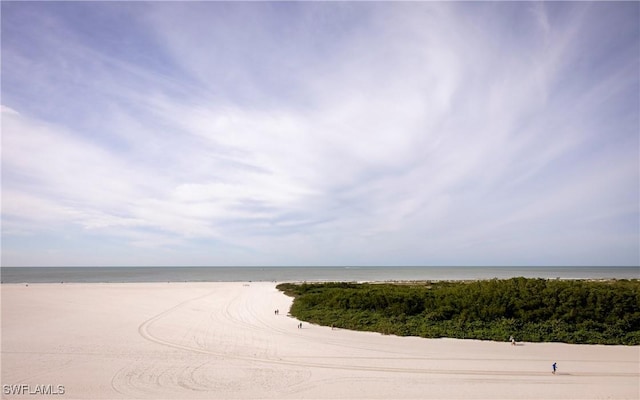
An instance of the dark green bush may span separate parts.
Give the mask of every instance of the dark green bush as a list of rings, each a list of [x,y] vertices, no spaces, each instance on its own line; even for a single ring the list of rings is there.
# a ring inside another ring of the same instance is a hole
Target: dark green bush
[[[295,299],[290,313],[301,320],[322,325],[330,325],[348,329],[374,331],[386,334],[495,340],[506,340],[512,335],[522,342],[557,341],[569,343],[587,343],[640,345],[640,280],[591,281],[577,280],[554,280],[514,278],[507,280],[496,280],[469,282],[442,282],[405,285],[395,284],[357,284],[353,283],[279,284],[278,288]]]

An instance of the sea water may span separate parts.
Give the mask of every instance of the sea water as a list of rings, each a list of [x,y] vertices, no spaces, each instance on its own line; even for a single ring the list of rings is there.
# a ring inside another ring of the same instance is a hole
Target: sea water
[[[237,282],[260,281],[307,281],[311,282],[332,281],[364,282],[369,281],[450,280],[506,279],[516,277],[555,279],[640,279],[640,267],[435,267],[431,266],[425,267],[368,267],[361,267],[1,267],[0,272],[0,282],[5,283],[44,283],[67,282],[107,283],[114,282]]]

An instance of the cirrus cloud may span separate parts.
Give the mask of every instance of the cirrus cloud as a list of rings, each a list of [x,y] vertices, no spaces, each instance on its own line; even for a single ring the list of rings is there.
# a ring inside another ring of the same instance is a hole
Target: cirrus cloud
[[[638,82],[638,3],[519,3],[515,4],[423,3],[3,3],[2,211],[3,265],[396,265],[638,265],[639,261]]]

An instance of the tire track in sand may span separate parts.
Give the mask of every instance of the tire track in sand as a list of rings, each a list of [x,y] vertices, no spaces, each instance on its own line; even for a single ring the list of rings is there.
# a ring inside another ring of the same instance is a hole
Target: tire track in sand
[[[516,376],[547,376],[548,372],[538,371],[492,370],[468,369],[446,369],[372,366],[366,365],[342,364],[285,359],[277,359],[227,353],[200,347],[196,347],[170,341],[150,333],[150,328],[153,324],[188,304],[215,295],[216,290],[208,293],[186,300],[142,322],[138,328],[139,333],[145,340],[164,346],[176,349],[219,357],[252,362],[298,367],[374,372],[451,375],[471,375]],[[605,376],[634,377],[639,374],[623,373],[615,373],[597,374],[586,372],[571,373],[572,376]],[[230,322],[236,324],[240,323],[248,328],[262,329],[246,321],[239,321],[234,318]],[[397,361],[403,358],[398,356]]]

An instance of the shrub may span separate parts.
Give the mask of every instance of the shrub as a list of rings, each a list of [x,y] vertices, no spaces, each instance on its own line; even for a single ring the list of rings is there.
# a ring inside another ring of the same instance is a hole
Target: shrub
[[[640,280],[619,280],[600,282],[577,280],[571,281],[515,278],[507,280],[497,280],[470,282],[443,282],[413,285],[336,283],[298,284],[285,283],[277,286],[286,294],[294,297],[291,314],[306,322],[358,330],[376,331],[387,334],[439,337],[472,338],[490,340],[507,340],[511,335],[522,341],[559,341],[569,343],[590,343],[640,345]]]

